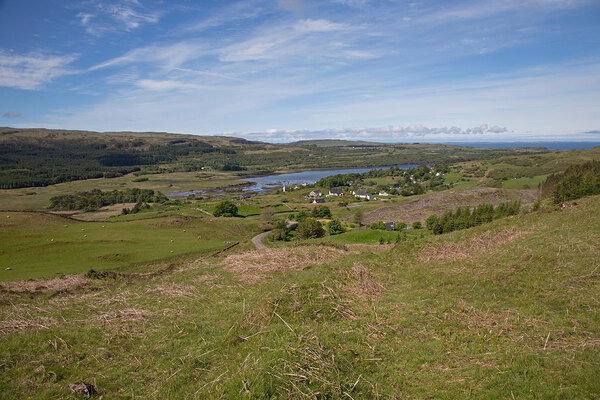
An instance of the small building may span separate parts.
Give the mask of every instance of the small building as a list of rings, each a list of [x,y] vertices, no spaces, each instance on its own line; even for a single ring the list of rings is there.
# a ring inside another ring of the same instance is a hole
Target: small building
[[[369,200],[373,200],[374,198],[374,196],[369,193],[364,189],[359,189],[361,190],[353,191],[353,195],[356,197],[365,199]]]
[[[384,222],[384,223],[386,230],[395,230],[396,228],[396,224],[393,222]]]
[[[324,194],[319,190],[312,190],[308,195],[309,198],[315,198],[320,197]]]
[[[390,194],[388,193],[384,190],[379,192],[379,196],[390,196]]]
[[[325,200],[322,198],[315,198],[312,202],[313,204],[320,203],[325,203]]]
[[[326,196],[343,196],[344,194],[342,189],[330,189],[328,195]]]

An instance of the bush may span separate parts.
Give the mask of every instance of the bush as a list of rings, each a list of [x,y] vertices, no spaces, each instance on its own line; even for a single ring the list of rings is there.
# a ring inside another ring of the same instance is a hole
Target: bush
[[[438,221],[438,216],[435,214],[431,214],[433,215],[428,216],[425,221],[425,225],[428,230],[432,230],[435,225]]]
[[[298,238],[302,239],[317,238],[323,237],[325,235],[325,231],[322,226],[320,222],[312,218],[307,218],[300,222],[297,227],[297,234]]]
[[[313,209],[311,215],[312,213],[312,217],[317,218],[331,218],[332,216],[330,209],[326,206],[321,206]]]
[[[344,233],[344,229],[341,223],[338,219],[333,219],[328,223],[327,227],[327,231],[328,231],[330,235],[335,235],[339,234]]]
[[[377,221],[377,222],[371,225],[370,228],[370,229],[377,230],[386,230],[386,227],[384,222],[382,221]]]
[[[395,226],[397,231],[403,230],[407,228],[407,224],[403,222],[397,222]]]
[[[213,215],[216,217],[221,217],[219,216],[228,217],[232,217],[237,215],[238,211],[238,209],[236,205],[232,202],[228,200],[224,200],[217,204],[214,211]]]
[[[416,221],[412,224],[412,228],[415,229],[422,229],[422,225],[420,221]]]

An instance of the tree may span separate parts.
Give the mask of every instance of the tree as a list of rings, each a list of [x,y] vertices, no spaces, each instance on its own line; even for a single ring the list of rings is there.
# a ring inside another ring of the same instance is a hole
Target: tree
[[[382,221],[377,221],[377,222],[371,225],[370,228],[370,229],[377,230],[386,230],[386,227],[384,222]]]
[[[330,209],[326,206],[321,206],[312,210],[312,216],[315,218],[331,218],[332,216]]]
[[[414,223],[413,221],[412,228],[415,229],[422,229],[422,225],[420,221],[415,221]]]
[[[407,228],[407,224],[403,222],[399,222],[395,224],[395,229],[399,231]]]
[[[363,213],[361,210],[357,210],[354,214],[354,222],[361,226],[363,225],[362,220],[363,222]]]
[[[309,217],[309,213],[305,210],[300,210],[296,215],[295,217],[296,221],[300,222],[304,220]]]
[[[232,217],[237,215],[238,211],[238,209],[236,205],[232,202],[228,200],[226,200],[219,202],[216,206],[213,214],[217,217],[223,216],[224,217]]]
[[[432,230],[434,226],[438,223],[438,216],[435,214],[431,214],[433,215],[428,216],[425,221],[425,225],[428,230]]]
[[[327,224],[327,229],[330,235],[335,235],[340,234],[344,232],[344,229],[341,223],[338,219],[333,219]]]
[[[322,226],[321,223],[313,218],[307,218],[300,222],[297,227],[297,234],[298,238],[302,239],[317,238],[325,236],[325,231]]]

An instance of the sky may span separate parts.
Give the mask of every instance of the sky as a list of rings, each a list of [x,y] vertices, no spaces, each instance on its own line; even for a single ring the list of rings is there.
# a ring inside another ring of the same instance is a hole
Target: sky
[[[112,131],[154,131],[208,135],[227,135],[272,142],[286,142],[305,139],[352,139],[394,142],[579,140],[600,141],[600,0],[441,0],[317,0],[170,1],[152,0],[0,0],[0,126]]]

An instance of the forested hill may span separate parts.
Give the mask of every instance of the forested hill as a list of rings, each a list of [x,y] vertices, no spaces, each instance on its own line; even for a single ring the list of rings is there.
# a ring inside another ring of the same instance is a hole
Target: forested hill
[[[544,152],[544,148],[512,149],[490,149],[431,144],[390,144],[362,142],[328,141],[326,147],[310,141],[285,144],[272,144],[231,137],[217,136],[201,136],[154,132],[100,132],[36,129],[5,128],[0,128],[0,189],[8,189],[37,186],[44,186],[75,180],[105,177],[115,177],[133,172],[146,173],[188,171],[196,171],[206,167],[226,171],[235,171],[239,174],[258,174],[274,172],[323,168],[368,167],[414,163],[452,162],[490,158],[527,152]]]

